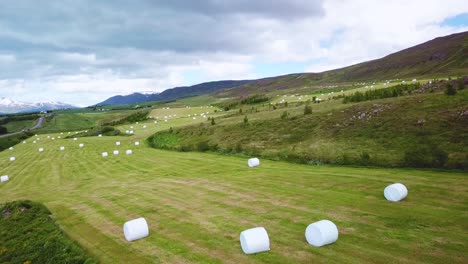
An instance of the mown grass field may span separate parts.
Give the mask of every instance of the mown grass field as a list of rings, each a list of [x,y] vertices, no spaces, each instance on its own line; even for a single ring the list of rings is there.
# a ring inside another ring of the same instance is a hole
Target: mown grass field
[[[28,199],[44,203],[52,212],[58,224],[96,259],[103,263],[389,263],[466,263],[468,259],[468,181],[466,173],[408,169],[386,169],[303,165],[263,160],[258,168],[248,168],[246,158],[192,152],[186,153],[166,151],[149,148],[144,140],[156,131],[201,122],[200,118],[181,117],[190,113],[185,109],[153,110],[151,116],[179,113],[180,117],[156,124],[150,121],[133,125],[134,136],[92,137],[73,139],[57,139],[59,134],[40,134],[36,144],[31,143],[36,137],[28,139],[26,144],[19,144],[13,149],[0,152],[1,175],[9,174],[11,181],[0,184],[0,203],[23,199]],[[306,225],[322,219],[328,219],[336,223],[340,232],[339,240],[334,244],[320,248],[309,247],[304,236]],[[254,255],[243,255],[239,243],[239,232],[255,226],[264,226],[270,234],[271,252]],[[124,221],[145,216],[150,226],[150,237],[130,243],[123,238],[122,226]],[[382,191],[389,183],[402,182],[409,188],[409,195],[403,202],[395,203],[385,201]],[[205,111],[192,106],[192,114]],[[100,154],[106,150],[111,155],[104,159]],[[130,124],[118,127],[123,131],[130,129]],[[120,150],[120,155],[113,157],[112,150]],[[132,149],[134,154],[124,155],[126,149]],[[9,156],[15,156],[17,160],[10,163]],[[85,143],[85,148],[79,148],[78,143]],[[43,153],[38,152],[39,146],[45,149]],[[59,146],[65,146],[65,151],[59,151]],[[135,146],[134,141],[139,141],[141,146]],[[114,144],[120,140],[120,147]]]

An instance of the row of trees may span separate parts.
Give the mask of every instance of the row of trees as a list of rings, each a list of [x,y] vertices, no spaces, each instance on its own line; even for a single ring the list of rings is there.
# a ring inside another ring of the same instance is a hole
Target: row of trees
[[[351,95],[344,96],[343,103],[358,102],[379,99],[394,97],[403,96],[401,95],[409,94],[413,91],[417,89],[421,86],[418,82],[414,84],[400,84],[392,87],[374,90],[368,90],[364,92],[356,92]]]

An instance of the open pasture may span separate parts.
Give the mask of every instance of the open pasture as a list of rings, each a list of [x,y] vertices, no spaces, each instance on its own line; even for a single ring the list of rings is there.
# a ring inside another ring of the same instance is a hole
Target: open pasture
[[[40,141],[33,137],[9,150],[0,153],[1,175],[10,175],[10,181],[0,184],[0,203],[21,199],[28,199],[42,202],[50,209],[65,232],[82,245],[94,258],[103,263],[390,263],[467,263],[468,239],[466,235],[468,228],[468,181],[466,173],[405,169],[382,169],[301,165],[262,160],[260,166],[253,168],[247,167],[247,158],[224,156],[206,153],[187,153],[164,151],[149,148],[143,141],[150,135],[159,130],[202,122],[187,117],[186,109],[153,110],[152,115],[177,114],[177,118],[153,124],[154,120],[117,127],[124,131],[132,126],[135,134],[130,136],[92,137],[74,139],[58,139],[59,134],[39,134]],[[340,233],[337,243],[320,248],[315,248],[307,244],[304,235],[307,224],[327,218],[337,224]],[[239,232],[257,226],[264,226],[270,237],[271,251],[254,255],[243,255],[239,243]],[[124,239],[122,228],[123,222],[145,216],[150,228],[150,237],[129,243]],[[409,189],[408,197],[400,203],[387,202],[383,196],[384,187],[395,182],[403,182]],[[102,151],[111,153],[118,149],[121,155],[101,157]],[[124,155],[127,149],[132,150],[132,155]],[[8,160],[15,155],[16,161]]]

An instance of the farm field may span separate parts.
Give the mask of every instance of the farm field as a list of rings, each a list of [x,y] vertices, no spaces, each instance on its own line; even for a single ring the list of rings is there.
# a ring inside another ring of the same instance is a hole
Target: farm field
[[[187,125],[200,123],[200,118],[194,120],[189,116],[207,109],[193,108],[154,110],[149,114],[160,117],[177,114],[177,118],[155,124],[153,120],[116,127],[123,131],[134,127],[135,134],[131,136],[91,137],[72,139],[58,139],[59,133],[38,135],[39,140],[33,137],[9,150],[0,152],[1,175],[10,175],[10,181],[0,184],[0,203],[23,199],[28,199],[44,203],[50,210],[64,231],[86,249],[91,256],[102,263],[390,263],[467,263],[468,239],[465,234],[468,229],[468,181],[466,173],[444,171],[299,165],[262,159],[260,167],[248,168],[246,158],[194,152],[175,152],[152,149],[145,142],[146,138],[158,131]],[[306,225],[322,219],[329,219],[338,226],[340,236],[336,243],[320,248],[315,248],[307,244],[304,235]],[[239,232],[257,226],[264,226],[270,235],[271,252],[244,256],[239,244]],[[124,239],[122,228],[124,222],[138,217],[145,217],[150,227],[150,237],[130,243]],[[383,196],[383,189],[393,182],[403,182],[409,189],[408,197],[400,203],[387,202]],[[133,155],[124,155],[127,149],[133,150]],[[110,153],[108,157],[100,157],[103,151]],[[119,156],[112,155],[113,150],[120,150]],[[15,156],[17,161],[9,162],[10,156]],[[65,146],[65,151],[59,151],[59,146]],[[45,152],[37,152],[41,146]],[[120,140],[120,147],[114,144]]]

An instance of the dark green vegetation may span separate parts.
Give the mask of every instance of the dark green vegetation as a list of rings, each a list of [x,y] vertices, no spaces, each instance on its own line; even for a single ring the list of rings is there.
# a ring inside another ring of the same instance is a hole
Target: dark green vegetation
[[[30,201],[18,201],[7,203],[0,207],[0,263],[71,263],[95,263],[77,244],[68,238],[55,223],[54,219],[48,209],[42,204]]]
[[[437,82],[429,85],[403,85],[362,93],[358,101],[364,101],[357,104],[351,103],[339,106],[341,100],[332,100],[310,106],[292,105],[275,110],[263,108],[259,113],[252,112],[241,121],[241,115],[229,115],[224,118],[218,118],[216,126],[198,125],[160,132],[149,138],[150,145],[158,148],[183,151],[210,151],[261,156],[272,159],[277,159],[310,164],[320,164],[325,163],[349,165],[367,165],[391,167],[426,167],[456,169],[468,169],[468,91],[460,90],[456,95],[448,96],[443,93],[443,88],[451,82]],[[395,98],[379,99],[387,96],[403,95]],[[355,92],[350,98],[357,98]]]
[[[103,122],[102,125],[112,126],[131,123],[142,121],[144,121],[148,119],[149,110],[146,111],[138,111],[131,114],[123,117],[119,119],[108,122]]]
[[[414,84],[400,84],[392,87],[379,89],[375,90],[368,90],[364,92],[356,92],[348,96],[344,96],[343,103],[358,102],[395,97],[411,94],[410,93],[417,89],[421,86],[418,82]]]
[[[26,132],[24,133],[8,137],[0,138],[0,151],[2,151],[18,144],[32,136],[34,134],[31,132]]]

